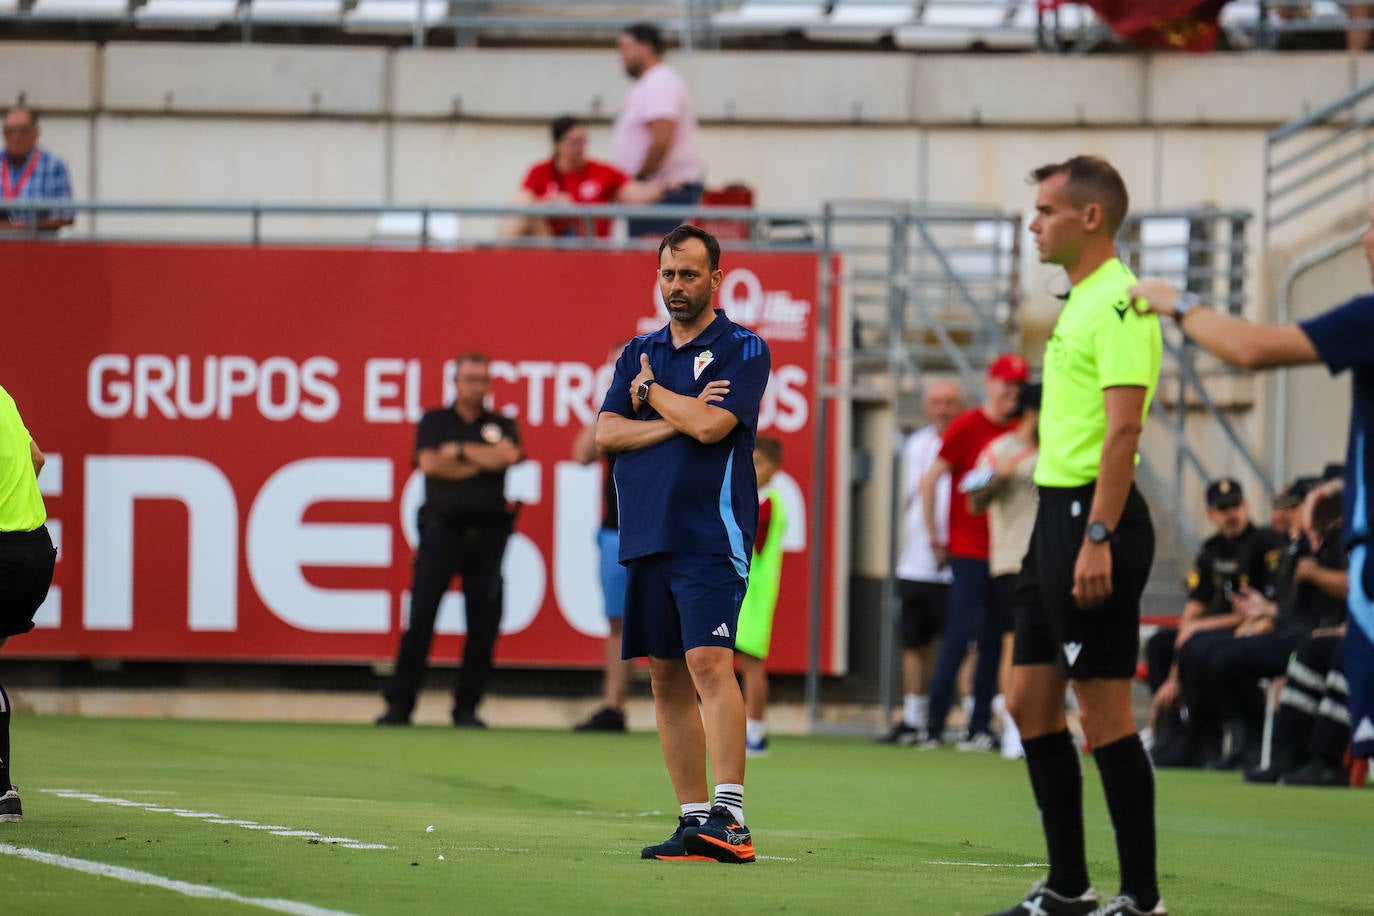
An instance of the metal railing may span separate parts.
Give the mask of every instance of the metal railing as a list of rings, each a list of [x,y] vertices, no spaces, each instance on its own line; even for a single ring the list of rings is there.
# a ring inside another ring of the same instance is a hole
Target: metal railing
[[[93,201],[20,200],[4,203],[11,212],[70,210],[81,216],[64,237],[81,240],[198,240],[250,244],[400,245],[425,248],[500,246],[576,248],[650,248],[654,240],[592,237],[595,225],[602,220],[635,217],[709,218],[713,222],[740,227],[726,249],[811,251],[818,254],[817,350],[819,381],[815,405],[816,492],[826,492],[837,456],[830,440],[837,421],[858,404],[890,410],[893,429],[891,520],[894,527],[900,515],[897,465],[903,405],[915,406],[928,373],[958,373],[970,391],[979,390],[986,365],[998,351],[1018,348],[1022,224],[1020,216],[989,208],[932,207],[893,201],[833,201],[817,211],[770,211],[735,208],[549,205],[545,206],[413,204],[163,204]],[[1239,312],[1247,300],[1245,236],[1249,213],[1198,208],[1139,214],[1122,230],[1121,254],[1138,271],[1167,276]],[[1187,473],[1206,481],[1210,470],[1186,423],[1190,401],[1198,404],[1222,430],[1234,450],[1268,488],[1273,483],[1247,442],[1210,396],[1204,378],[1193,366],[1191,347],[1169,332],[1164,384],[1174,386],[1173,410],[1156,398],[1152,411],[1173,442],[1172,462],[1142,465],[1142,476],[1159,493],[1181,500]],[[579,220],[586,237],[510,239],[497,236],[498,221],[515,216],[570,217]],[[811,661],[805,694],[813,723],[820,722],[822,589],[813,591]],[[884,652],[879,657],[883,706],[891,702],[890,646],[897,610],[891,587],[882,602]],[[828,534],[824,512],[810,513],[811,543],[820,543]],[[1179,501],[1171,512],[1182,540],[1193,536]],[[810,557],[816,582],[823,581],[819,552]],[[849,527],[863,520],[845,519],[838,537],[849,540]],[[50,236],[33,229],[1,238]],[[887,539],[895,562],[896,528],[891,527]]]
[[[1266,249],[1276,230],[1332,201],[1331,215],[1349,215],[1353,198],[1368,201],[1370,194],[1369,181],[1374,172],[1374,109],[1364,104],[1374,96],[1374,83],[1370,83],[1315,111],[1292,120],[1270,132],[1266,141],[1265,169],[1264,226]]]

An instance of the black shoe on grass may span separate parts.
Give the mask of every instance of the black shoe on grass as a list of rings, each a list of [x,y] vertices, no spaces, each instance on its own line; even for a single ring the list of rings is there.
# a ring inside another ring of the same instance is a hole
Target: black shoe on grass
[[[683,835],[686,830],[697,826],[695,819],[680,817],[678,826],[674,833],[664,842],[654,845],[644,847],[641,852],[641,858],[645,859],[665,861],[712,861],[708,857],[690,854],[686,849],[683,842]]]
[[[6,792],[0,798],[0,822],[19,822],[23,821],[21,800],[17,790],[14,786],[10,786]]]
[[[708,857],[716,861],[728,863],[754,863],[756,857],[751,834],[746,825],[739,824],[726,806],[717,805],[712,808],[706,821],[701,825],[688,827],[683,834],[683,844],[688,852],[695,855]]]
[[[1094,891],[1090,888],[1076,898],[1064,897],[1049,889],[1044,882],[1037,882],[1030,890],[1023,901],[1011,908],[988,916],[1088,916],[1097,910],[1098,900]]]
[[[608,707],[603,707],[586,720],[574,727],[574,731],[583,732],[627,732],[627,727],[624,712]]]

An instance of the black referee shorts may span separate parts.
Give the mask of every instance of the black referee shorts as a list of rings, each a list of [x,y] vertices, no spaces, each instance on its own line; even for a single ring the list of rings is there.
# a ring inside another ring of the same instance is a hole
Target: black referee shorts
[[[0,639],[29,632],[33,627],[33,618],[46,597],[54,574],[56,552],[45,525],[33,531],[23,532],[0,532]]]
[[[1074,569],[1084,538],[1095,485],[1075,488],[1040,488],[1040,499],[1031,543],[1024,561],[1015,596],[1016,617],[1013,662],[1018,665],[1055,664],[1061,675],[1071,679],[1130,678],[1135,674],[1139,645],[1140,599],[1148,579],[1154,555],[1155,537],[1148,507],[1133,484],[1111,543],[1113,593],[1103,605],[1091,611],[1080,610],[1073,597]]]

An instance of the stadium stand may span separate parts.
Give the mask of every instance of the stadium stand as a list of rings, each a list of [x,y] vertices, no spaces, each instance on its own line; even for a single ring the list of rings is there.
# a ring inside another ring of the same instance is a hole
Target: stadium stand
[[[238,10],[238,0],[148,0],[145,4],[134,9],[133,14],[136,23],[140,26],[185,28],[190,29],[211,28],[234,21]]]
[[[821,21],[826,12],[826,2],[785,2],[781,0],[747,0],[737,8],[721,10],[713,13],[710,20],[713,28],[729,33],[738,32],[769,32],[781,30],[800,30]]]
[[[878,41],[888,38],[897,27],[913,22],[917,14],[915,4],[907,0],[839,0],[833,6],[825,20],[807,29],[806,36],[818,41],[837,40],[849,42],[856,41]]]
[[[28,12],[30,16],[37,18],[49,18],[76,21],[125,19],[129,14],[129,0],[34,0]]]
[[[971,0],[971,2],[944,2],[928,6],[919,21],[899,27],[893,35],[897,47],[905,49],[934,50],[958,50],[968,48],[982,48],[992,50],[1031,50],[1039,45],[1040,18],[1037,4],[1033,2],[986,0]]]
[[[423,6],[412,2],[398,3],[393,0],[360,0],[353,8],[344,12],[344,23],[346,30],[391,33],[405,33],[417,28],[417,12],[424,28],[434,27],[448,15],[449,5],[445,0],[423,0]]]
[[[244,7],[244,15],[254,21],[265,23],[283,22],[292,24],[337,25],[342,19],[344,4],[343,0],[255,0]]]

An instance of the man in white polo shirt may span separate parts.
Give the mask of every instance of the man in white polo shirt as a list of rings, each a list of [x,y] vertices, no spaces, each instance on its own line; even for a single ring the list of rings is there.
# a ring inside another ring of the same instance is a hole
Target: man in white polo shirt
[[[618,50],[626,73],[635,81],[614,122],[611,144],[611,160],[619,168],[640,182],[651,182],[666,189],[660,204],[695,204],[701,200],[705,170],[698,149],[698,122],[685,81],[677,71],[662,61],[663,39],[658,27],[641,22],[627,27],[618,37]],[[630,219],[628,229],[630,236],[665,235],[685,219]]]

